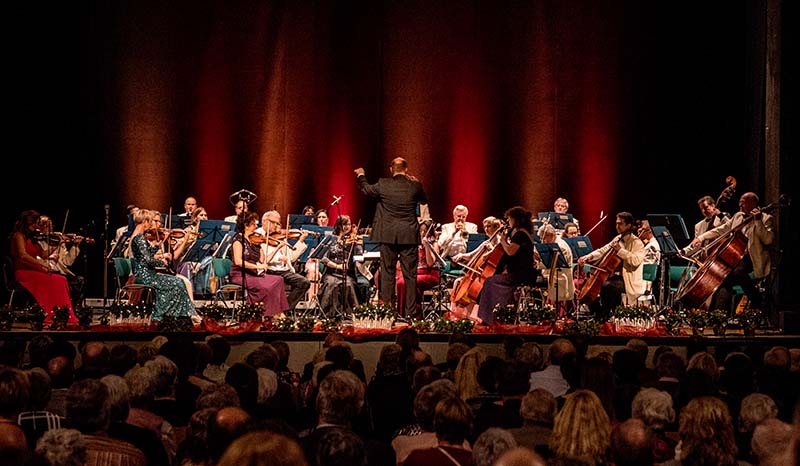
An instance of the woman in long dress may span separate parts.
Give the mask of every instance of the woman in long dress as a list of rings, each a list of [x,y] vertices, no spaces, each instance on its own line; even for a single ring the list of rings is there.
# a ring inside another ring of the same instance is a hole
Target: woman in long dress
[[[10,251],[13,261],[15,278],[17,282],[30,292],[33,297],[46,313],[45,324],[52,323],[54,307],[67,307],[69,311],[69,323],[77,323],[77,319],[74,313],[70,297],[68,282],[64,275],[51,271],[45,254],[41,246],[35,242],[35,237],[39,232],[38,228],[41,215],[33,210],[27,210],[21,213],[12,230]]]
[[[230,275],[231,282],[242,285],[244,280],[246,291],[247,303],[261,303],[263,307],[265,316],[273,316],[289,309],[283,278],[278,275],[270,275],[266,273],[267,265],[269,261],[264,250],[258,242],[250,239],[261,238],[261,243],[267,239],[262,236],[253,236],[257,227],[259,216],[256,212],[247,212],[244,217],[243,223],[237,225],[237,234],[232,246],[232,267]],[[242,269],[246,270],[246,275],[243,279]]]
[[[146,232],[152,230],[153,222],[153,216],[159,213],[145,209],[141,209],[134,216],[135,228],[132,234],[131,242],[132,260],[132,269],[135,283],[149,286],[155,289],[155,299],[154,310],[151,317],[154,321],[162,320],[164,316],[185,317],[196,315],[196,311],[183,281],[177,276],[160,272],[156,269],[165,268],[172,258],[169,252],[161,252],[159,244],[151,244],[146,238]]]

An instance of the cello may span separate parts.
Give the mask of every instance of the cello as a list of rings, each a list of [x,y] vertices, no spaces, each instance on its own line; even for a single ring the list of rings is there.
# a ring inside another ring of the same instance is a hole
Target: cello
[[[504,253],[503,248],[499,244],[492,246],[495,238],[499,233],[503,227],[497,229],[487,241],[480,246],[482,250],[474,255],[470,261],[464,266],[465,274],[458,284],[453,290],[452,295],[452,300],[457,304],[463,306],[467,306],[478,302],[478,297],[483,286],[485,279],[495,274],[497,266]]]
[[[599,297],[603,283],[622,265],[622,260],[618,254],[616,249],[610,247],[601,258],[597,265],[589,266],[594,270],[584,282],[577,297],[579,304],[589,304],[595,301]],[[622,235],[618,235],[612,243],[621,241]]]
[[[723,281],[736,267],[743,259],[748,250],[748,237],[741,231],[757,217],[749,213],[743,217],[742,222],[735,226],[702,249],[707,251],[711,251],[706,259],[682,289],[678,290],[675,301],[682,302],[690,308],[703,308],[721,285]],[[760,213],[769,213],[778,208],[786,207],[789,203],[787,196],[781,196],[777,203],[772,203],[760,209]]]

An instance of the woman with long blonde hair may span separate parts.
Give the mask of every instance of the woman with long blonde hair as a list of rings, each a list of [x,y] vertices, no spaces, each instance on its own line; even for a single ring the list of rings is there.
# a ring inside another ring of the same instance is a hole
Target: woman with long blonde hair
[[[483,391],[478,382],[477,377],[478,370],[483,362],[486,360],[488,355],[484,349],[476,346],[465,353],[461,358],[455,370],[455,382],[458,394],[461,399],[465,401],[469,399],[477,396]]]
[[[555,458],[560,458],[566,460],[577,460],[589,466],[610,464],[610,423],[609,418],[598,396],[591,391],[581,389],[567,395],[563,408],[556,414],[550,445]]]

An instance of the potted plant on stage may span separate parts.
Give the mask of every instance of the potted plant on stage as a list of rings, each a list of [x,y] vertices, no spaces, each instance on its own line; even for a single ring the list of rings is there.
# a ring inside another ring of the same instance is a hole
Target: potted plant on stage
[[[14,309],[8,305],[3,305],[0,309],[0,330],[11,330],[13,325],[14,319]]]
[[[707,325],[712,327],[714,335],[721,336],[725,335],[728,323],[728,317],[727,312],[721,309],[715,309],[708,312],[707,317]]]
[[[38,303],[34,303],[29,306],[25,309],[25,314],[28,321],[30,325],[31,330],[38,331],[43,330],[46,314],[43,308]]]
[[[693,335],[698,336],[703,336],[705,328],[708,324],[708,316],[706,311],[699,309],[693,309],[688,311],[686,316],[687,322],[691,328]]]
[[[742,328],[745,337],[751,337],[755,336],[755,330],[761,323],[763,318],[763,314],[759,309],[749,308],[737,314],[736,315],[735,320]]]
[[[86,330],[90,329],[92,323],[94,312],[93,308],[83,305],[76,308],[75,311],[76,318],[78,319],[78,324],[82,329]]]

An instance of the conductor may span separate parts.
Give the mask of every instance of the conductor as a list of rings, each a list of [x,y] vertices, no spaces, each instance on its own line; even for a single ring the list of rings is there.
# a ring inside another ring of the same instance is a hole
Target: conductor
[[[377,206],[373,225],[372,238],[380,244],[380,299],[387,304],[391,303],[395,286],[395,275],[398,259],[405,282],[404,316],[413,316],[416,304],[416,272],[418,260],[419,230],[419,221],[417,215],[417,205],[420,204],[420,219],[429,219],[427,199],[421,182],[407,173],[408,164],[405,159],[398,157],[392,160],[390,167],[391,178],[381,178],[374,184],[368,184],[363,167],[355,170],[360,191],[364,194],[377,199]]]

